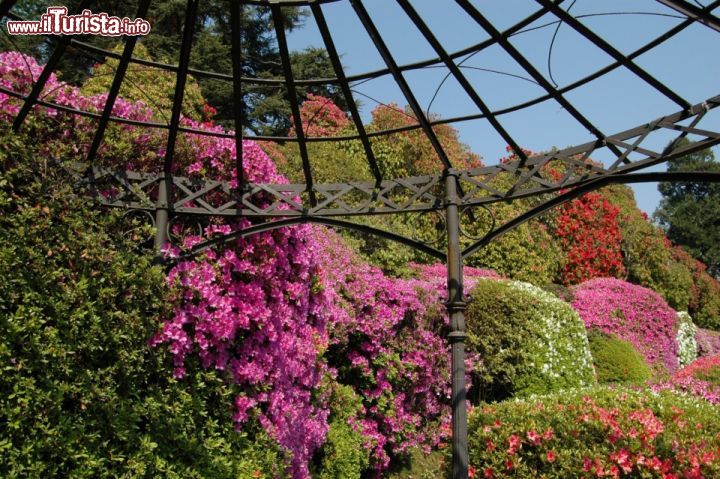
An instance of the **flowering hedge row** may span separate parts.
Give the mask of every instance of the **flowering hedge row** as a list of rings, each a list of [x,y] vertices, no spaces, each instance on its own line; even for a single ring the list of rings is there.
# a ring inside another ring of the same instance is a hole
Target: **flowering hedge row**
[[[666,479],[717,477],[720,472],[720,418],[715,407],[704,401],[668,392],[649,394],[645,391],[599,388],[594,388],[517,401],[511,401],[478,408],[470,415],[469,426],[470,465],[472,477],[493,478],[532,478],[659,477]]]
[[[599,193],[592,192],[564,204],[558,213],[554,232],[566,254],[565,265],[561,276],[565,285],[576,284],[589,279],[599,277],[621,277],[625,272],[621,248],[621,234],[618,220],[619,208],[613,205]]]
[[[710,356],[720,354],[720,332],[699,328],[698,329],[695,336],[698,348],[698,356]]]

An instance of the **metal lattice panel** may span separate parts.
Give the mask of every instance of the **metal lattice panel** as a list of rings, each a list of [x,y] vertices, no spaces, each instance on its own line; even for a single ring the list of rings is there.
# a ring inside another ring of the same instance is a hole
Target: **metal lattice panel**
[[[473,206],[554,192],[562,189],[580,186],[601,176],[625,174],[704,149],[720,142],[720,132],[709,131],[697,127],[705,114],[720,105],[720,97],[714,97],[684,111],[657,119],[649,123],[606,138],[602,143],[594,142],[497,165],[456,172],[464,192],[461,198],[461,206]],[[238,202],[238,193],[228,182],[195,180],[173,175],[172,179],[176,196],[169,207],[178,214],[218,216],[279,217],[308,216],[316,217],[398,213],[435,210],[443,207],[442,174],[389,180],[383,180],[379,183],[355,182],[313,185],[314,203],[305,194],[306,184],[250,184]],[[125,172],[95,167],[90,184],[98,191],[97,197],[104,205],[136,209],[155,210],[158,204],[157,187],[165,175],[133,172]],[[652,133],[663,129],[677,133],[675,141],[661,152],[644,147],[643,143]],[[599,149],[611,147],[622,151],[615,162],[608,167],[587,162]],[[506,175],[513,179],[511,188],[502,191],[493,186],[493,180]],[[543,172],[549,164],[565,170],[564,176],[557,179]],[[676,141],[689,134],[699,135],[705,138],[689,145],[681,145]],[[637,153],[638,157],[631,159],[631,153]],[[682,125],[687,120],[691,120],[689,125]]]

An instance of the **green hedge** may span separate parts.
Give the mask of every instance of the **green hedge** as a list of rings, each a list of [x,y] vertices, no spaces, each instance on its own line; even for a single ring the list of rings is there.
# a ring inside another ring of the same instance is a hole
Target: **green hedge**
[[[645,361],[643,356],[628,342],[599,332],[593,331],[588,334],[590,347],[598,382],[602,384],[613,383],[642,383],[652,377],[652,371]]]
[[[138,478],[142,477],[199,478],[275,477],[282,472],[285,461],[275,445],[257,429],[235,433],[231,418],[232,390],[218,377],[195,366],[185,381],[173,381],[171,359],[147,343],[157,330],[168,293],[163,269],[152,264],[152,257],[135,249],[134,238],[126,240],[120,232],[121,213],[102,210],[72,189],[61,165],[49,163],[22,138],[0,130],[0,333],[0,477],[55,478]]]
[[[473,377],[473,389],[470,396],[475,400],[499,400],[515,395],[541,394],[560,389],[591,385],[595,383],[587,337],[584,325],[577,313],[567,304],[548,292],[527,283],[513,281],[482,279],[470,293],[472,299],[467,312],[468,346],[470,354],[476,354],[478,358]]]
[[[361,475],[369,466],[370,450],[365,447],[365,440],[361,432],[352,426],[350,421],[359,416],[363,406],[361,398],[353,391],[352,387],[333,383],[328,386],[330,396],[331,414],[329,420],[330,427],[325,442],[318,455],[320,464],[313,476],[318,479],[359,479]]]
[[[565,392],[526,400],[510,401],[476,408],[469,418],[469,442],[471,470],[476,477],[561,479],[585,477],[633,477],[637,478],[720,477],[720,457],[716,454],[720,443],[720,418],[716,407],[703,400],[667,391],[660,393],[620,388],[597,387],[590,389]]]

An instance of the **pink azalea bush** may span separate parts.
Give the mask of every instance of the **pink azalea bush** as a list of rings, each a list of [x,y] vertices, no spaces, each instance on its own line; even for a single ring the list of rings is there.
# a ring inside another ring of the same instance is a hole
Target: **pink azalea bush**
[[[720,354],[720,332],[713,331],[708,329],[698,328],[695,337],[697,344],[698,356],[711,356]]]
[[[588,330],[595,329],[629,342],[641,353],[658,374],[667,371],[671,373],[678,369],[678,347],[676,338],[678,327],[676,314],[658,294],[649,289],[614,278],[596,278],[583,283],[573,288],[573,297],[572,306],[579,314]]]

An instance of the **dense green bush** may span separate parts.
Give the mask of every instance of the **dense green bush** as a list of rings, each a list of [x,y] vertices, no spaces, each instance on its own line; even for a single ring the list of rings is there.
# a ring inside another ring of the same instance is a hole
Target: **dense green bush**
[[[359,429],[352,426],[350,422],[360,415],[362,407],[362,399],[353,391],[352,387],[335,383],[330,386],[330,402],[331,407],[330,426],[325,443],[319,453],[321,464],[313,476],[319,479],[347,479],[360,478],[363,471],[368,469],[370,461],[370,450],[365,447],[365,440]]]
[[[480,279],[471,293],[472,300],[467,312],[468,346],[470,353],[478,355],[478,364],[473,374],[473,390],[470,395],[476,399],[497,400],[514,395],[539,394],[561,389],[589,385],[595,382],[585,328],[579,316],[569,305],[551,294],[527,283],[501,280]]]
[[[135,249],[134,238],[125,239],[120,232],[121,213],[101,210],[69,187],[62,164],[51,164],[33,148],[26,146],[28,139],[2,130],[0,138],[0,336],[0,477],[57,478],[104,478],[127,477],[202,478],[275,477],[285,469],[282,455],[258,427],[234,432],[231,407],[234,391],[218,377],[195,365],[184,382],[171,379],[171,360],[165,353],[149,348],[148,341],[157,330],[168,298],[164,270],[152,264],[152,257]]]
[[[562,479],[584,477],[644,477],[685,478],[720,477],[720,456],[716,453],[720,443],[720,418],[716,407],[703,400],[667,391],[659,393],[642,390],[597,387],[590,389],[564,393],[476,408],[469,418],[469,441],[471,470],[477,477]]]
[[[589,342],[598,382],[602,384],[611,383],[640,383],[651,378],[652,373],[644,358],[629,342],[598,332],[593,331],[588,334]]]

